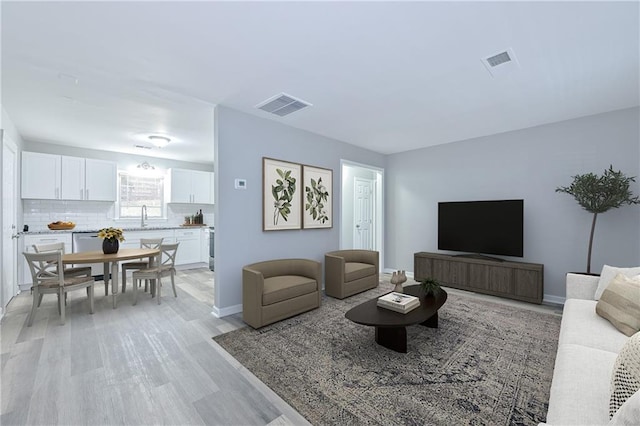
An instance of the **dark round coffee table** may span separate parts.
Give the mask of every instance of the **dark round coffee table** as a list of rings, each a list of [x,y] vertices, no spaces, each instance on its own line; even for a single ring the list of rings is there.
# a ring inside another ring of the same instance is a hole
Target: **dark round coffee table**
[[[434,296],[426,297],[423,291],[419,285],[405,287],[403,293],[415,296],[420,298],[421,306],[405,314],[382,308],[377,306],[377,297],[352,308],[344,316],[348,319],[359,324],[375,327],[375,339],[378,344],[392,350],[403,353],[407,353],[407,341],[406,326],[417,324],[432,328],[438,328],[438,309],[447,301],[447,292],[442,289]]]

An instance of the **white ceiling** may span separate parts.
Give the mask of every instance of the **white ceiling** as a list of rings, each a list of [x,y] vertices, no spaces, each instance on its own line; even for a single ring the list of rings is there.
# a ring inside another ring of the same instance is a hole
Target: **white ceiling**
[[[213,105],[219,104],[383,153],[393,153],[639,105],[640,28],[638,2],[256,2],[42,2],[2,2],[2,104],[23,137],[28,140],[199,162],[213,161]],[[258,103],[281,91],[313,103],[312,107],[281,118],[254,108]],[[480,59],[512,48],[519,64],[492,78]],[[132,147],[151,133],[167,134],[174,141],[164,149],[142,150]]]

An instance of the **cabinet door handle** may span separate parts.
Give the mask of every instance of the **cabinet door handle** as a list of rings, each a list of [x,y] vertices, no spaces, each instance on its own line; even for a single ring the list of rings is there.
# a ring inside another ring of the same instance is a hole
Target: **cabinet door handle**
[[[89,200],[89,189],[84,190],[86,191],[86,199]]]
[[[53,241],[57,241],[57,239],[55,238],[45,238],[43,239],[39,239],[40,242]]]

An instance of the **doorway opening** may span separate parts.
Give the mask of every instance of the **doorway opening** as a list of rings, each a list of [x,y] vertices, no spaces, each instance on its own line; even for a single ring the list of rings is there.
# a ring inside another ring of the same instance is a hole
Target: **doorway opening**
[[[384,270],[383,240],[384,208],[383,188],[384,170],[376,167],[353,162],[341,159],[341,187],[342,185],[340,249],[360,249],[375,250],[380,253],[380,267]]]

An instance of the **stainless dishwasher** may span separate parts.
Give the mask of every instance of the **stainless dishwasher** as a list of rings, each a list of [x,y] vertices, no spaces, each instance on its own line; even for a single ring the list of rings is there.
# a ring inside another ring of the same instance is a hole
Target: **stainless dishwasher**
[[[99,238],[97,232],[74,232],[72,235],[72,249],[73,253],[102,250],[102,239]],[[86,265],[92,267],[92,276],[103,276],[103,263],[95,263]]]

